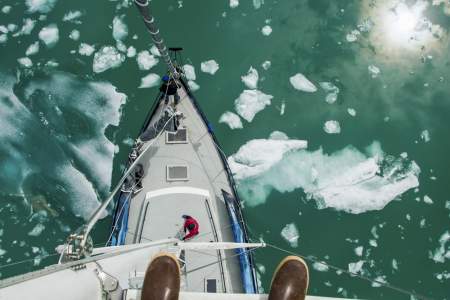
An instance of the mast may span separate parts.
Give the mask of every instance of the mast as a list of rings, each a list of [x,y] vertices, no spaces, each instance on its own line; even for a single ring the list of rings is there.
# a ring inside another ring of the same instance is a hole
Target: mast
[[[149,4],[148,0],[134,0],[135,4],[138,9],[151,36],[152,40],[156,46],[167,65],[170,73],[175,79],[178,79],[180,75],[176,69],[171,59],[164,41],[161,37],[159,33],[159,29],[156,25],[155,20],[151,13],[149,8]]]

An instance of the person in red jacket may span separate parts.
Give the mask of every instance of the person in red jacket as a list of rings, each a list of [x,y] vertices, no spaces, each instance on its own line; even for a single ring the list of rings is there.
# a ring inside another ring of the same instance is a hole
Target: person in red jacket
[[[184,228],[185,236],[181,239],[184,241],[190,239],[199,234],[199,225],[197,221],[193,217],[186,215],[181,216],[185,219],[185,220],[183,228]],[[186,234],[187,230],[189,232]]]

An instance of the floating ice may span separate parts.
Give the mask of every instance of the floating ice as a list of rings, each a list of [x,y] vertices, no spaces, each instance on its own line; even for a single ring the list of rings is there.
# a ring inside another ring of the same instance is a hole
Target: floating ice
[[[431,198],[427,195],[426,194],[423,198],[423,201],[427,204],[433,204],[433,202]]]
[[[139,52],[137,56],[137,62],[140,70],[149,70],[157,64],[158,64],[159,60],[153,55],[150,54],[149,51],[145,50],[140,52]]]
[[[22,35],[29,35],[35,27],[36,21],[29,18],[25,18],[23,21],[23,24],[21,30],[17,32],[12,36],[16,37]]]
[[[435,250],[434,253],[430,253],[430,258],[436,262],[437,263],[444,263],[446,259],[450,259],[450,246],[446,246],[447,242],[449,242],[450,240],[450,235],[449,231],[444,232],[439,239],[440,247]]]
[[[161,55],[158,49],[155,45],[153,45],[150,50],[150,53],[153,55],[158,57],[161,56]]]
[[[123,20],[124,16],[122,15],[123,16],[118,16],[114,17],[113,22],[113,38],[117,41],[123,41],[128,35],[128,28],[126,24],[125,24]]]
[[[392,263],[390,264],[392,264],[392,268],[395,270],[398,270],[398,263],[396,259],[394,259],[396,258],[392,259]]]
[[[230,0],[229,2],[229,6],[232,8],[236,8],[239,4],[239,0]]]
[[[43,224],[39,223],[29,232],[28,233],[29,236],[35,236],[35,237],[40,235],[45,229],[45,226]]]
[[[242,76],[241,77],[242,82],[250,89],[256,89],[259,78],[258,71],[251,66],[249,70],[246,75]]]
[[[274,96],[264,94],[264,93],[258,90],[244,90],[240,95],[235,101],[235,109],[238,114],[248,122],[252,122],[253,119],[257,113],[263,110],[266,106],[271,104],[271,100]]]
[[[40,32],[39,31],[39,35],[40,41],[41,39],[48,48],[52,47],[58,42],[59,38],[59,32],[58,28],[54,23],[50,25],[42,28]]]
[[[218,63],[214,60],[207,60],[209,61],[202,62],[201,65],[201,71],[213,75],[216,73],[219,68],[219,67]]]
[[[313,93],[311,92],[316,92],[317,90],[316,86],[310,81],[302,74],[301,73],[297,73],[297,74],[291,77],[290,78],[290,82],[294,88],[301,91],[308,92]]]
[[[272,33],[272,29],[271,26],[267,25],[265,25],[262,29],[261,31],[263,35],[268,36]]]
[[[374,278],[374,282],[371,283],[372,287],[380,287],[387,283],[386,278],[386,276],[382,275],[381,275]]]
[[[139,87],[140,88],[149,88],[154,87],[159,85],[161,79],[159,75],[152,73],[151,73],[146,76],[142,78],[141,79],[141,83]]]
[[[57,1],[58,0],[26,0],[25,2],[28,8],[28,12],[33,13],[37,12],[42,13],[47,13],[51,11],[55,5]]]
[[[220,116],[219,123],[223,123],[227,124],[230,128],[231,129],[239,129],[243,128],[243,125],[239,116],[232,112],[227,111]]]
[[[364,264],[364,260],[363,262],[362,260],[357,262],[351,263],[348,264],[348,271],[353,274],[362,274],[363,270],[362,268]]]
[[[283,101],[280,108],[280,113],[281,117],[283,114],[284,116],[285,110],[286,105],[284,101]]]
[[[362,256],[363,252],[363,248],[364,250],[363,246],[359,246],[355,248],[354,251],[357,256]]]
[[[78,54],[86,56],[91,56],[95,51],[95,47],[86,43],[81,43],[79,46]]]
[[[0,25],[0,33],[8,34],[7,33],[9,32],[8,28],[3,25]]]
[[[33,64],[30,58],[26,57],[24,57],[17,59],[17,60],[21,66],[26,67],[24,68],[29,68],[33,66]]]
[[[6,14],[10,13],[10,12],[12,8],[11,6],[7,5],[3,7],[2,8],[2,13]]]
[[[183,69],[187,79],[190,80],[195,81],[196,79],[196,75],[194,66],[187,64],[186,63],[183,67]]]
[[[283,228],[281,232],[281,236],[290,244],[290,246],[295,248],[298,247],[299,232],[295,224],[293,223],[289,223],[291,224],[288,224]]]
[[[79,31],[75,29],[76,30],[72,30],[69,36],[69,38],[75,41],[77,41],[80,37],[80,33]]]
[[[264,61],[261,66],[264,70],[268,70],[271,66],[271,62],[267,60],[268,61]]]
[[[7,27],[9,32],[13,32],[17,30],[18,26],[15,24],[8,24]]]
[[[352,30],[354,31],[351,31],[351,33],[347,34],[346,37],[347,42],[355,42],[358,38],[359,34],[360,36],[360,31],[356,30]]]
[[[33,55],[39,52],[39,43],[37,40],[36,42],[30,45],[27,49],[25,54],[28,56]]]
[[[93,71],[96,73],[100,73],[110,69],[119,67],[125,60],[125,56],[121,53],[113,46],[103,46],[100,50],[95,53],[93,63]]]
[[[253,5],[255,9],[259,9],[260,8],[263,3],[264,5],[264,0],[253,0]]]
[[[321,272],[327,272],[329,269],[328,265],[324,264],[326,263],[318,262],[314,262],[313,264],[313,268],[318,271]]]
[[[78,19],[82,16],[82,12],[77,10],[75,11],[70,11],[64,15],[63,20],[65,22],[70,22],[78,24],[81,24],[81,21],[77,20]]]
[[[329,82],[320,82],[319,84],[324,91],[328,93],[326,97],[326,102],[330,103],[328,104],[333,104],[337,100],[339,92],[340,92],[339,88],[334,85],[333,83]]]
[[[191,91],[193,92],[198,90],[199,88],[200,90],[200,86],[194,81],[190,80],[188,82],[188,86]]]
[[[372,78],[376,78],[380,73],[381,72],[379,68],[374,65],[369,65],[368,68],[369,73],[371,74]]]
[[[130,46],[129,48],[128,46],[127,53],[127,57],[132,58],[130,57],[135,57],[137,52],[136,53],[136,48],[132,46]]]
[[[430,141],[431,140],[430,135],[428,130],[424,130],[422,131],[420,136],[422,140],[426,143]]]
[[[356,115],[356,110],[352,108],[348,108],[347,111],[350,116],[355,117]]]
[[[323,128],[326,133],[331,134],[338,134],[341,132],[341,128],[339,122],[334,120],[328,120],[330,121],[326,121]]]
[[[5,250],[0,248],[0,257],[6,254],[8,252]]]
[[[369,245],[373,247],[378,247],[378,244],[376,240],[372,239],[370,240],[369,241]]]

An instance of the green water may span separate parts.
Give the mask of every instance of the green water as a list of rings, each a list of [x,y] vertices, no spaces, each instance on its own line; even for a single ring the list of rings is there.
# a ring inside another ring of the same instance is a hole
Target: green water
[[[265,0],[257,10],[251,1],[242,1],[238,7],[230,8],[228,1],[169,1],[153,0],[152,5],[164,38],[169,46],[182,46],[184,62],[194,65],[200,89],[194,93],[212,124],[225,153],[231,155],[247,142],[254,139],[267,139],[274,130],[282,131],[291,138],[307,140],[309,152],[322,148],[324,153],[332,156],[351,145],[354,153],[362,152],[376,140],[388,157],[399,158],[404,151],[420,168],[419,187],[410,189],[381,209],[355,214],[331,207],[323,209],[299,187],[293,189],[269,188],[269,194],[257,205],[245,197],[245,213],[252,236],[305,255],[311,255],[347,270],[348,264],[363,260],[363,274],[372,278],[382,277],[389,283],[438,299],[448,299],[450,292],[449,257],[440,262],[433,260],[433,254],[440,249],[439,238],[449,229],[449,156],[450,70],[449,51],[450,7],[444,3],[421,8],[415,1],[405,1],[414,12],[400,12],[392,18],[392,10],[400,1],[331,1],[325,0],[275,1]],[[0,25],[17,24],[18,28],[7,34],[8,40],[0,44],[0,137],[2,141],[0,148],[0,262],[2,266],[26,259],[30,261],[0,269],[2,278],[41,268],[56,261],[56,256],[43,258],[65,240],[69,232],[81,225],[97,194],[101,198],[107,194],[109,182],[100,181],[96,175],[112,176],[113,183],[120,177],[130,146],[123,140],[135,138],[158,89],[139,89],[140,79],[149,73],[163,74],[165,70],[162,62],[148,71],[139,70],[135,57],[126,59],[119,67],[97,74],[92,71],[93,56],[83,56],[77,53],[80,42],[87,43],[99,50],[104,45],[115,45],[111,25],[114,17],[123,15],[130,34],[123,41],[126,46],[134,46],[138,52],[151,48],[151,42],[134,6],[117,8],[119,1],[58,1],[48,13],[29,13],[23,1],[0,0],[0,7],[13,6],[8,14],[0,13]],[[409,297],[333,271],[320,272],[311,267],[310,294],[378,299],[409,299]],[[232,130],[218,120],[225,111],[234,111],[234,101],[246,87],[241,80],[252,65],[259,73],[258,90],[274,97],[270,105],[256,115],[252,122],[242,120],[244,128]],[[59,28],[59,41],[50,49],[41,42],[39,53],[29,56],[33,63],[31,68],[20,67],[16,59],[24,57],[29,45],[39,40],[38,34],[43,27],[54,23]],[[273,270],[284,254],[268,249],[255,252],[256,262],[266,268],[260,273],[263,287],[267,292]],[[316,93],[308,93],[294,89],[288,79],[301,72],[319,88]],[[292,248],[279,234],[286,225],[294,222],[299,232],[298,247]],[[340,90],[336,103],[328,104],[318,82],[333,82]],[[107,241],[111,217],[106,217],[97,225],[93,234],[95,244]],[[367,18],[373,23],[367,33],[363,27],[355,42],[348,42],[346,36]],[[38,21],[29,35],[14,37],[24,18]],[[200,62],[215,59],[221,68],[213,75],[201,72]],[[327,120],[338,120],[341,127],[341,134],[327,134],[322,127]],[[80,23],[64,22],[62,17],[71,10],[81,11]],[[416,24],[424,18],[434,25],[432,33]],[[80,38],[76,42],[68,37],[74,28],[80,31]],[[367,70],[370,65],[378,66],[380,73],[375,77]],[[263,179],[269,182],[280,174],[268,171]],[[269,36],[262,35],[261,28],[268,24],[273,30]],[[428,130],[431,139],[427,142],[421,136],[422,130]],[[56,67],[44,66],[50,59],[59,63]],[[271,67],[266,71],[260,64],[271,60]],[[363,246],[362,257],[354,253],[357,246]],[[450,241],[441,248],[449,256]],[[432,205],[422,201],[426,194],[433,200]],[[244,194],[247,182],[243,181],[238,189]],[[292,176],[301,176],[304,170],[296,169]],[[347,112],[348,107],[357,110],[354,117]],[[284,102],[286,112],[281,116],[280,109]],[[336,172],[346,164],[335,164]],[[40,224],[39,233],[30,234]],[[126,101],[120,106],[120,99],[126,96]],[[83,193],[83,186],[93,193]]]

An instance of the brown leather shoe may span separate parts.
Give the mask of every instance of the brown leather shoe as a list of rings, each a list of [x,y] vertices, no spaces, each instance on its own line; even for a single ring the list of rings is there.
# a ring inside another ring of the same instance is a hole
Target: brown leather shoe
[[[141,300],[178,300],[180,289],[180,267],[177,258],[169,254],[160,254],[153,259],[146,271],[141,294]]]
[[[309,282],[309,273],[308,268],[303,259],[295,256],[288,256],[279,264],[274,274],[269,295],[268,300],[305,300]]]

